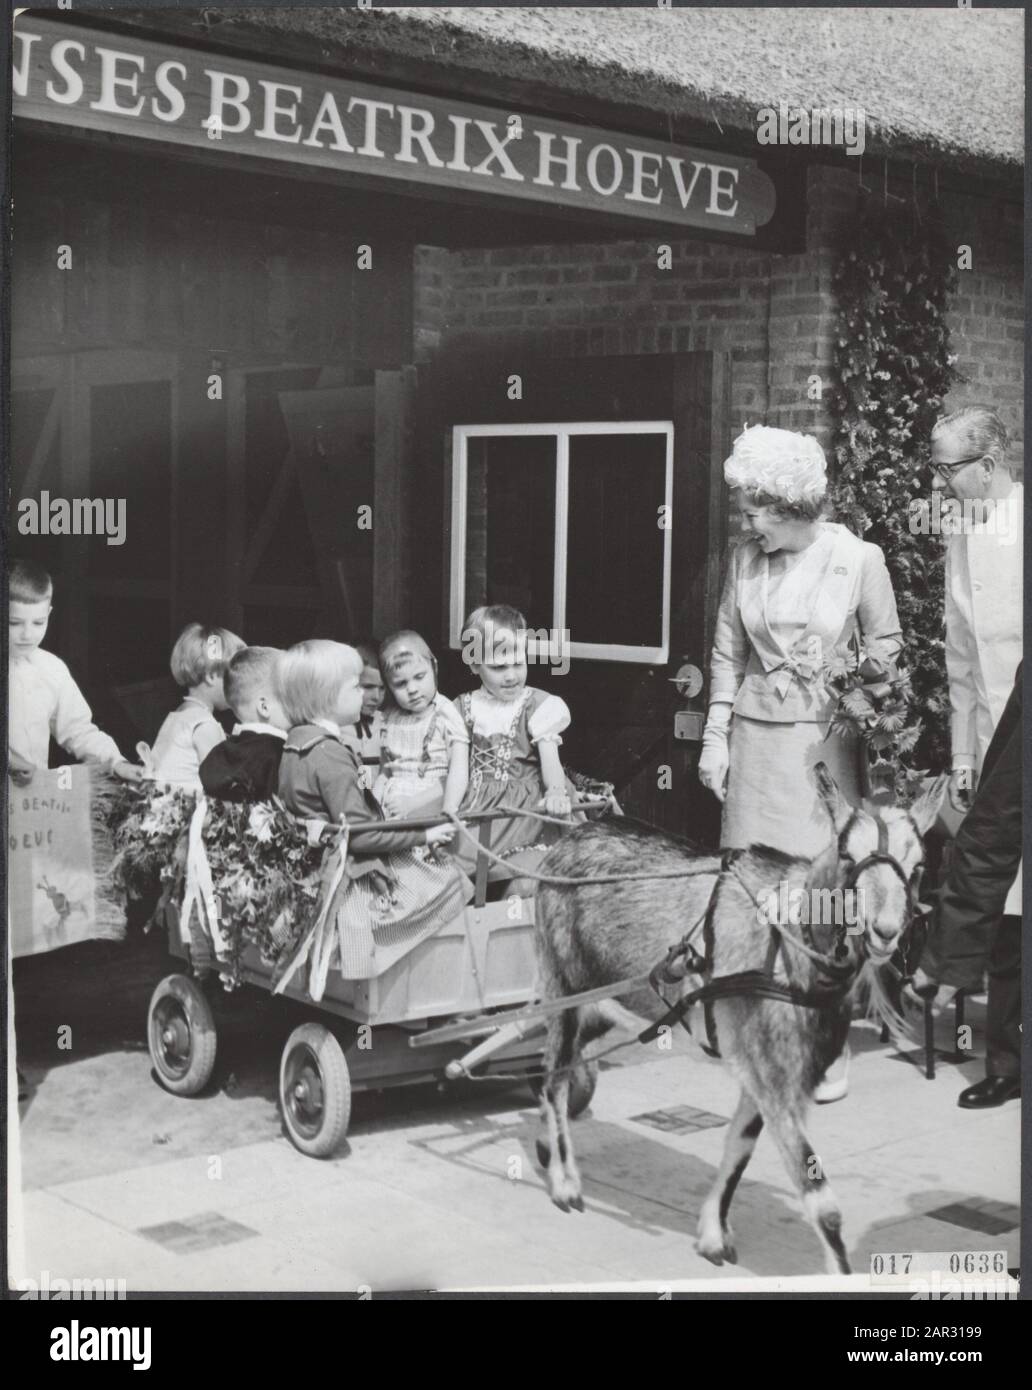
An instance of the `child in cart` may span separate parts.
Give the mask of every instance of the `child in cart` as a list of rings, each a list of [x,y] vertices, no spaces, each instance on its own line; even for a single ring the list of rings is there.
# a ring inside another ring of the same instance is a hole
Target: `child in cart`
[[[363,787],[371,791],[380,768],[383,724],[384,684],[380,669],[377,649],[374,644],[362,642],[355,646],[364,664],[360,683],[362,694],[362,704],[360,714],[353,728],[353,732],[358,742],[363,766]]]
[[[214,714],[227,708],[223,678],[230,660],[245,644],[238,636],[222,628],[203,626],[195,621],[183,630],[173,647],[169,666],[177,684],[187,692],[180,706],[166,717],[160,728],[152,750],[146,750],[154,777],[160,782],[201,792],[200,765],[215,746],[223,741],[226,734]]]
[[[469,776],[469,734],[454,705],[437,690],[437,662],[425,641],[416,633],[405,629],[384,640],[380,650],[380,665],[389,695],[381,737],[381,771],[372,790],[387,818],[399,818],[456,813],[465,794]]]
[[[456,705],[471,740],[469,788],[462,808],[465,813],[502,809],[527,810],[558,818],[569,816],[578,795],[564,773],[559,753],[562,732],[570,725],[570,712],[563,699],[527,686],[527,625],[522,613],[505,604],[477,608],[468,618],[463,633],[463,655],[480,681],[479,688],[458,698]],[[491,879],[518,879],[521,869],[534,866],[562,832],[562,827],[533,817],[515,816],[492,823],[490,850],[507,861],[505,867],[492,862]],[[476,850],[468,840],[455,851],[458,863],[469,872],[476,864]],[[533,891],[525,880],[515,885],[522,892]]]
[[[279,650],[269,647],[255,646],[242,648],[229,662],[224,679],[224,690],[227,703],[239,721],[230,737],[216,744],[200,765],[199,775],[205,793],[218,799],[235,802],[266,802],[278,793],[279,771],[289,723],[275,689],[274,679]]]
[[[375,828],[357,829],[349,834],[344,881],[335,901],[339,946],[338,966],[345,978],[360,979],[378,973],[388,961],[454,918],[472,895],[472,885],[450,860],[437,861],[432,847],[449,843],[455,832],[451,825],[440,825],[424,831],[398,831]],[[373,821],[381,818],[378,804],[361,786],[361,759],[347,726],[355,724],[361,708],[362,657],[353,648],[331,641],[314,639],[300,643],[283,654],[277,665],[276,688],[290,725],[280,770],[279,794],[287,809],[299,817],[320,819],[335,824]]]

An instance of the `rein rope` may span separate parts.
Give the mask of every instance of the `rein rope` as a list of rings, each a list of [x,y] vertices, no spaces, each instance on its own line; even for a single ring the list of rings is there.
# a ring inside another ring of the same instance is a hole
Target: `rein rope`
[[[720,870],[710,864],[705,867],[695,866],[686,869],[658,872],[600,875],[583,877],[546,874],[518,865],[514,866],[506,859],[485,846],[466,827],[455,813],[448,813],[448,819],[460,833],[480,852],[493,862],[505,868],[518,870],[518,877],[524,877],[553,886],[572,887],[688,878],[708,875],[717,876]],[[532,812],[513,811],[513,813],[564,825],[570,829],[570,822]],[[498,810],[510,810],[501,806]]]
[[[703,1003],[709,1045],[699,1042],[705,1051],[719,1057],[710,1005],[714,1000],[732,997],[758,997],[818,1010],[834,1007],[848,990],[858,971],[858,960],[841,941],[833,956],[809,944],[777,922],[771,922],[765,966],[708,979],[700,986],[672,1002],[664,994],[662,985],[680,982],[687,975],[712,976],[711,941],[707,943],[706,957],[700,956],[691,941],[711,916],[721,875],[733,877],[759,911],[761,906],[757,892],[745,877],[738,862],[742,851],[729,851],[724,853],[709,901],[698,919],[647,975],[647,982],[667,1009],[665,1014],[635,1037],[622,1040],[597,1053],[551,1072],[528,1070],[522,1073],[488,1073],[470,1080],[551,1080],[575,1071],[585,1060],[595,1063],[630,1045],[654,1041],[663,1029],[677,1022],[692,1036],[685,1016],[696,1003]],[[879,821],[878,850],[860,860],[850,864],[844,887],[852,888],[865,870],[884,863],[901,879],[907,889],[907,919],[911,919],[914,902],[913,887],[899,862],[887,852],[887,828]],[[787,945],[815,964],[819,978],[807,989],[774,979],[777,956]],[[574,886],[582,884],[700,876],[715,872],[710,866],[675,873],[616,875],[588,878],[527,874],[541,881]],[[611,990],[611,998],[643,986],[646,981],[638,977],[617,983]],[[568,1008],[579,1008],[578,995],[568,997]],[[490,851],[485,851],[493,859],[505,863]],[[674,964],[683,958],[685,963],[681,969]],[[457,827],[472,838],[461,824]]]

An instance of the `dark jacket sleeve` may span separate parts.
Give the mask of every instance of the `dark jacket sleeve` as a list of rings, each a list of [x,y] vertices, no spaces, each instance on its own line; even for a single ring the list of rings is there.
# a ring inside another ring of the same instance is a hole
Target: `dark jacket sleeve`
[[[342,817],[349,823],[370,821],[377,815],[367,802],[359,782],[359,759],[353,748],[328,740],[318,748],[319,763],[315,781],[330,820],[338,823]],[[353,852],[364,854],[385,854],[414,847],[425,842],[425,833],[420,831],[363,830],[352,833],[349,846]]]
[[[216,799],[225,800],[239,800],[245,798],[247,789],[240,784],[238,773],[227,753],[226,746],[227,740],[213,748],[200,764],[199,775],[205,794]]]
[[[993,925],[1004,910],[1007,895],[1020,866],[1022,846],[1022,729],[1021,672],[1020,665],[1015,684],[986,754],[974,801],[955,838],[951,869],[940,899],[940,928],[945,932],[983,930]]]

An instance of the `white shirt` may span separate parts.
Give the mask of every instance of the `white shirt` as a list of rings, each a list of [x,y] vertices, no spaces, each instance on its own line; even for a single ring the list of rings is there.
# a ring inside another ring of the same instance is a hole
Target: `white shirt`
[[[166,716],[155,740],[152,752],[154,777],[161,783],[172,784],[196,791],[202,790],[199,772],[201,760],[193,737],[200,726],[204,726],[213,747],[225,739],[225,734],[210,708],[192,697],[186,696],[179,707]]]
[[[9,662],[9,696],[8,739],[9,747],[41,768],[48,767],[49,743],[51,737],[76,759],[101,764],[110,771],[123,757],[115,741],[95,725],[89,706],[64,662],[51,652],[38,648],[28,655]]]
[[[966,532],[949,538],[946,559],[945,592],[946,641],[945,652],[951,710],[951,746],[953,767],[980,767],[993,732],[1009,697],[1022,653],[1023,547],[1023,487],[1016,483],[1007,498],[997,500],[1011,508],[1009,528],[997,523],[973,526]]]

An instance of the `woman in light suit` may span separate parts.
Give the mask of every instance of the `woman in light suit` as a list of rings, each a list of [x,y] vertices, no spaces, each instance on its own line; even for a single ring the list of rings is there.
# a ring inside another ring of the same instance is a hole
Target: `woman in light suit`
[[[759,425],[740,434],[724,469],[747,535],[734,551],[720,606],[711,661],[710,703],[699,770],[702,782],[724,803],[721,843],[725,849],[760,844],[811,858],[827,846],[834,832],[818,795],[812,766],[820,760],[827,764],[845,797],[858,804],[862,792],[859,741],[827,732],[835,700],[821,684],[822,665],[858,631],[870,654],[892,659],[902,642],[894,595],[880,548],[821,518],[827,485],[825,455],[815,438]]]
[[[813,764],[824,761],[845,797],[858,805],[862,792],[859,740],[828,731],[835,700],[821,684],[823,664],[858,632],[868,652],[884,660],[894,657],[902,642],[894,595],[880,548],[821,518],[827,485],[824,453],[814,438],[770,427],[754,427],[739,436],[724,469],[747,535],[734,551],[719,610],[711,661],[710,703],[699,768],[701,780],[723,803],[721,847],[742,848],[757,843],[810,859],[826,848],[835,833],[817,791]],[[839,1062],[818,1085],[813,1096],[820,1104],[838,1100],[847,1094],[848,1047]]]

